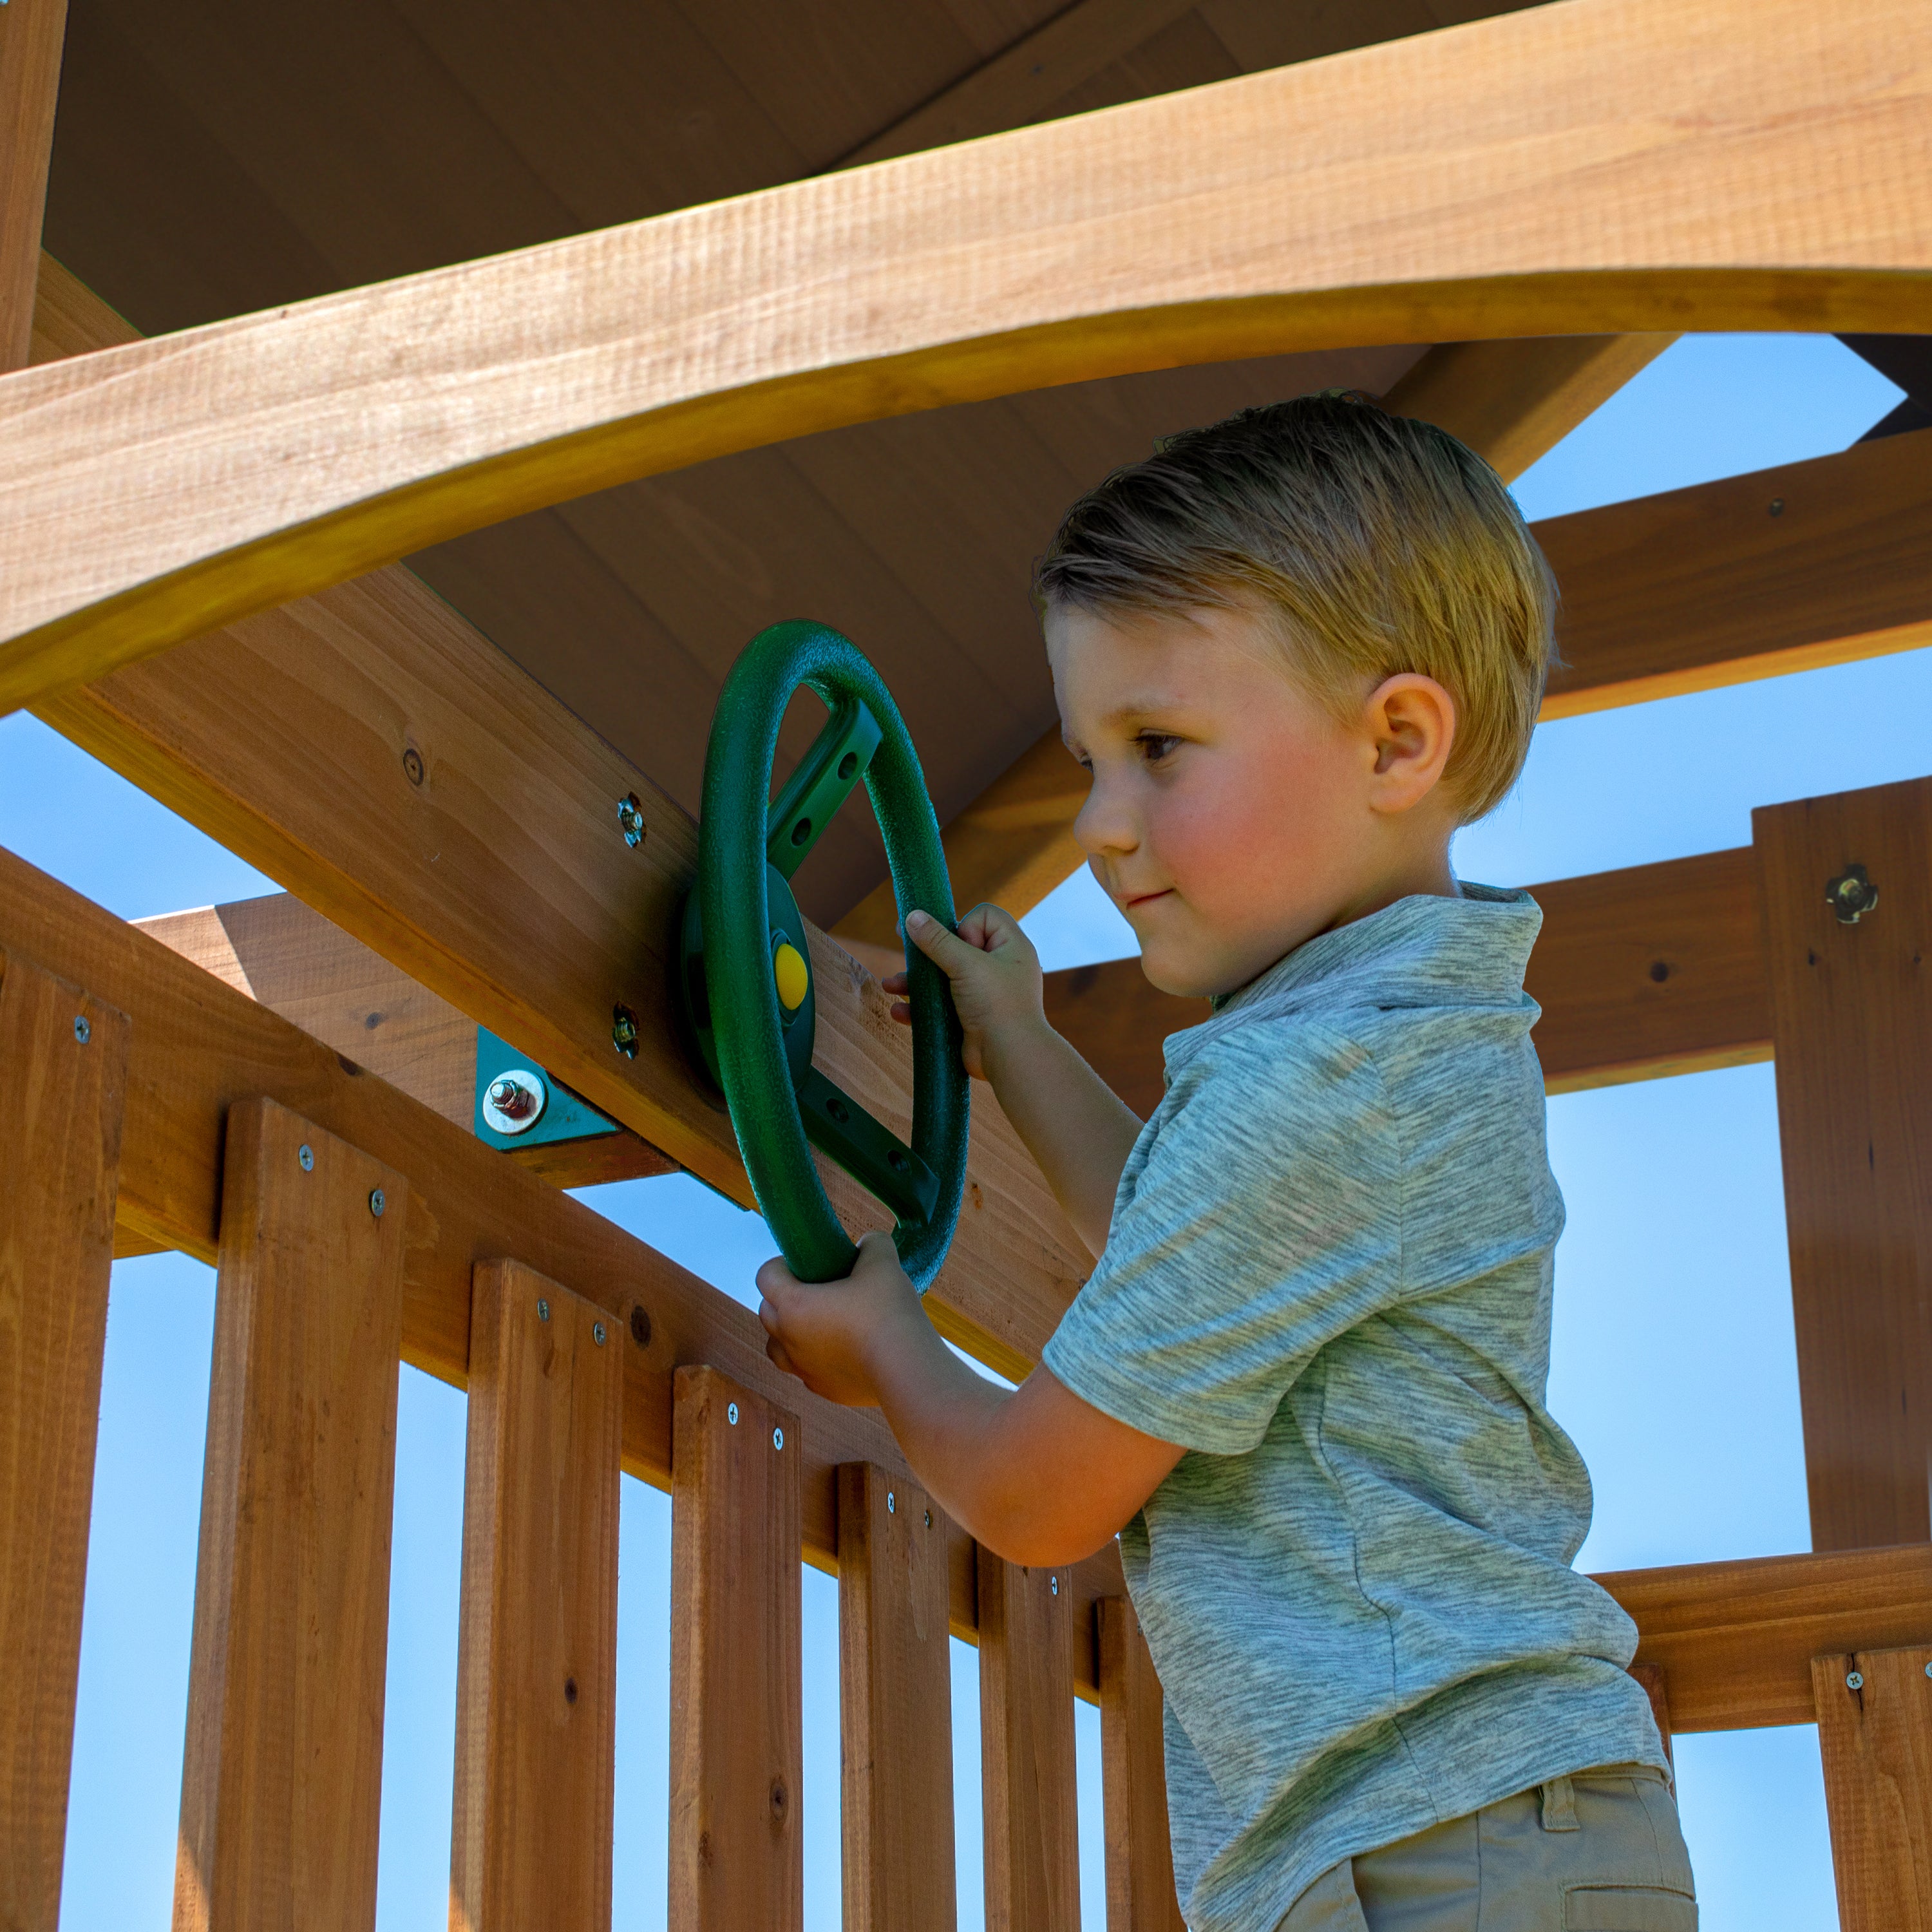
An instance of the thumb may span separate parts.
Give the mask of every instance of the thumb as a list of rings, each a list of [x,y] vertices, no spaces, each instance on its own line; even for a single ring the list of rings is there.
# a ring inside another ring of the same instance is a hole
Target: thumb
[[[920,910],[909,912],[906,921],[907,937],[950,979],[956,979],[967,962],[968,956],[977,952],[932,915]]]

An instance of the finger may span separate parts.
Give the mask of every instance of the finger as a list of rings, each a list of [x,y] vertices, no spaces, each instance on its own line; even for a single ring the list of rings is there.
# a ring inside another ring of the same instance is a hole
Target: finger
[[[928,914],[915,910],[908,914],[906,923],[908,936],[919,950],[951,978],[956,977],[965,963],[968,951],[976,951]]]
[[[902,970],[887,976],[880,980],[880,984],[882,990],[889,994],[904,994],[908,989],[908,977],[905,971]]]
[[[784,1303],[800,1286],[782,1256],[774,1256],[760,1266],[754,1277],[755,1283],[767,1300],[782,1308]]]
[[[896,1000],[890,1007],[890,1016],[894,1022],[904,1024],[910,1024],[913,1018],[913,1010],[910,1004],[903,1000]]]
[[[768,1359],[784,1373],[797,1376],[799,1372],[782,1342],[775,1336],[768,1339],[766,1346],[766,1352]]]

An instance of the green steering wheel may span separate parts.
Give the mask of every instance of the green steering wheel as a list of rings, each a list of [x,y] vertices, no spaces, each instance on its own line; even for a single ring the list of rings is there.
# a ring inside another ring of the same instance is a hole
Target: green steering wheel
[[[883,836],[901,920],[916,908],[953,927],[956,919],[937,822],[914,751],[893,701],[872,664],[843,635],[814,622],[787,622],[768,628],[748,644],[728,677],[714,716],[705,770],[698,881],[681,912],[678,992],[691,1043],[724,1096],[758,1202],[796,1276],[824,1282],[849,1274],[857,1252],[830,1204],[808,1148],[818,1146],[896,1214],[895,1243],[906,1273],[922,1292],[940,1269],[955,1229],[964,1179],[970,1110],[958,1019],[944,976],[916,949],[908,949],[914,1076],[910,1148],[811,1065],[816,1010],[806,927],[788,880],[862,776]],[[825,701],[832,716],[777,800],[767,805],[779,724],[790,698],[802,684]]]

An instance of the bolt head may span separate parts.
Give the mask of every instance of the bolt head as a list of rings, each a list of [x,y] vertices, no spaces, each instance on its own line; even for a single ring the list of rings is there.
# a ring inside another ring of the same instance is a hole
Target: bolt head
[[[1864,1680],[1862,1672],[1855,1670],[1848,1673],[1845,1680],[1847,1689],[1855,1692],[1861,1690],[1864,1686]]]
[[[889,1490],[886,1499],[886,1505],[889,1514],[896,1513],[896,1498],[894,1492]]]
[[[547,1298],[539,1298],[536,1304],[539,1322],[548,1322],[550,1318],[550,1306]]]
[[[592,1328],[592,1336],[595,1344],[599,1347],[604,1346],[607,1340],[607,1330],[604,1324],[600,1321],[594,1323]]]
[[[637,1016],[630,1008],[620,1003],[613,1007],[612,1043],[616,1051],[624,1058],[634,1059],[638,1052],[639,1034]]]
[[[640,846],[645,837],[646,829],[640,802],[633,793],[619,800],[616,806],[617,818],[626,843],[634,850]]]
[[[82,1044],[88,1043],[91,1037],[91,1024],[85,1015],[77,1015],[74,1018],[73,1026],[74,1036],[77,1042]]]
[[[549,1092],[542,1074],[531,1067],[514,1066],[500,1073],[487,1088],[481,1110],[484,1124],[499,1134],[510,1137],[525,1133],[535,1126],[546,1109]]]
[[[304,1172],[312,1172],[315,1163],[315,1157],[311,1147],[306,1143],[298,1146],[298,1156],[299,1166]]]
[[[1854,862],[1827,884],[1826,898],[1840,924],[1855,925],[1876,906],[1879,897],[1878,890],[1870,880],[1864,866]]]
[[[782,1450],[784,1445],[784,1437],[782,1428],[775,1427],[772,1432],[772,1443],[775,1450]]]
[[[728,1404],[727,1417],[728,1425],[736,1426],[739,1421],[739,1408],[734,1401]]]
[[[380,1219],[384,1213],[386,1204],[384,1190],[379,1187],[372,1190],[368,1198],[368,1204],[373,1216]]]

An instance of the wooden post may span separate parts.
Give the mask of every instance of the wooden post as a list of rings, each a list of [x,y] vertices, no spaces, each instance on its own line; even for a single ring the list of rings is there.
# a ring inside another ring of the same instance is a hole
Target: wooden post
[[[1163,1751],[1163,1700],[1151,1658],[1131,1604],[1125,1598],[1111,1598],[1096,1604],[1100,1668],[1108,1932],[1186,1932],[1177,1897],[1170,1842]]]
[[[1754,818],[1772,996],[1780,1127],[1814,1547],[1831,1550],[1924,1540],[1932,1532],[1927,1484],[1932,1438],[1932,1088],[1925,1078],[1932,1043],[1932,779],[1759,809]],[[1843,910],[1856,910],[1858,865],[1877,892],[1876,904],[1850,923],[1826,900],[1832,882],[1849,879]]]
[[[236,1103],[228,1118],[217,1308],[174,1916],[176,1932],[352,1932],[374,1925],[406,1184],[393,1172],[271,1100]]]
[[[1646,1663],[1634,1663],[1629,1668],[1629,1673],[1646,1690],[1666,1758],[1674,1767],[1673,1733],[1665,1673],[1661,1666]]]
[[[128,1045],[124,1016],[17,958],[0,954],[0,1059],[7,1094],[0,1111],[0,1923],[13,1932],[56,1932],[58,1914],[98,1419]]]
[[[28,363],[39,267],[45,196],[64,39],[67,0],[12,0],[0,10],[0,374]]]
[[[452,1932],[512,1932],[544,1924],[575,1932],[604,1932],[610,1924],[620,1470],[623,1376],[615,1318],[521,1264],[500,1260],[478,1267],[472,1299],[450,1926]]]
[[[947,1932],[956,1924],[946,1551],[945,1534],[924,1492],[868,1462],[839,1467],[838,1499],[844,1922],[847,1932],[895,1932],[914,1927]]]
[[[1072,1598],[1063,1571],[1012,1565],[981,1547],[977,1557],[981,1696],[986,1924],[988,1932],[1077,1932],[1079,1922],[1076,1777],[1070,1656]]]
[[[672,1932],[797,1932],[802,1922],[802,1852],[797,1816],[802,1766],[801,1664],[801,1462],[796,1418],[706,1366],[683,1366],[676,1371],[672,1483],[674,1505],[669,1924]]]
[[[1819,1657],[1812,1664],[1814,1685],[1843,1932],[1932,1932],[1932,1648],[1917,1647]]]

